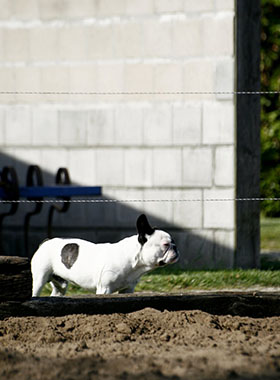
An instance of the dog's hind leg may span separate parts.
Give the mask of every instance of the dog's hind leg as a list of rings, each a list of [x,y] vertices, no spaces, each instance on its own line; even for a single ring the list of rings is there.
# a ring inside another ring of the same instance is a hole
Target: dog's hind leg
[[[136,283],[132,283],[134,284],[131,284],[127,287],[120,290],[119,291],[118,293],[121,294],[125,294],[134,293],[134,288],[135,290]]]
[[[50,281],[51,287],[52,287],[52,291],[51,296],[64,296],[67,290],[68,284],[68,282],[60,277],[56,275],[53,275]]]
[[[33,276],[32,293],[32,297],[37,297],[39,296],[42,289],[47,282],[48,282],[50,274],[47,272],[45,273],[39,272],[39,274],[35,274],[33,271],[32,276]]]

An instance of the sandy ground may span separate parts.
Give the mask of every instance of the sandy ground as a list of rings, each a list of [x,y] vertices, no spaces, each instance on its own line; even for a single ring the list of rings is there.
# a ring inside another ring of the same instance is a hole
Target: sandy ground
[[[34,317],[10,318],[0,321],[0,379],[18,379],[27,380],[46,379],[50,380],[71,379],[215,379],[280,379],[280,317],[257,319],[243,317],[217,316],[198,311],[162,312],[149,308],[128,314],[94,315],[72,315],[64,317]]]

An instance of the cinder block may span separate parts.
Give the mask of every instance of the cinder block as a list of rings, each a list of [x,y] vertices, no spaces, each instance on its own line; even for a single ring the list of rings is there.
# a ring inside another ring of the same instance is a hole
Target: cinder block
[[[121,92],[123,89],[123,79],[124,73],[123,64],[119,63],[111,64],[112,63],[104,64],[99,64],[97,68],[98,75],[97,80],[97,88],[99,92]],[[104,97],[102,97],[102,100],[107,99]],[[114,98],[115,101],[115,95]],[[109,97],[111,100],[110,96]]]
[[[201,147],[195,148],[183,148],[183,185],[189,187],[210,187],[212,184],[212,172],[213,168],[212,161],[212,152],[211,148]]]
[[[216,0],[184,0],[184,8],[186,12],[197,12],[210,11],[214,10],[215,3],[213,2]]]
[[[184,65],[184,80],[183,78],[184,86],[184,91],[189,92],[210,92],[214,90],[216,70],[215,63],[211,60],[196,59],[186,62]],[[204,95],[202,99],[197,95],[194,97],[189,97],[197,101],[201,99],[205,100],[209,98]],[[185,98],[189,98],[188,96]]]
[[[173,195],[173,199],[178,201],[173,203],[173,223],[179,228],[202,228],[202,212],[203,208],[201,200],[202,200],[202,190],[174,190]],[[183,203],[182,200],[190,200]],[[194,199],[196,201],[190,201]]]
[[[97,184],[103,186],[124,186],[124,153],[123,149],[103,149],[97,149],[97,163],[96,176],[97,174],[96,180]]]
[[[95,92],[97,88],[97,65],[93,64],[78,64],[76,65],[71,65],[68,70],[69,70],[70,84],[70,92]],[[89,104],[97,100],[97,96],[91,95],[75,95],[74,99],[76,103],[85,103]],[[73,97],[70,98],[73,99]]]
[[[163,187],[178,187],[182,186],[182,152],[180,148],[172,148],[174,149],[166,148],[158,148],[153,150],[153,182],[154,186]]]
[[[143,144],[143,113],[143,109],[139,107],[134,107],[126,105],[117,107],[115,115],[115,145],[134,145],[138,146]]]
[[[229,269],[234,269],[234,262],[235,240],[235,235],[233,231],[226,231],[220,230],[214,232],[214,236],[215,244],[214,254],[216,266],[216,268]]]
[[[70,74],[68,66],[53,65],[55,66],[46,66],[40,67],[41,75],[41,91],[46,92],[68,92],[70,89]],[[63,95],[59,94],[44,94],[44,101],[47,102],[54,103],[71,102],[72,98],[67,94]]]
[[[6,145],[30,145],[32,140],[32,129],[31,114],[30,107],[26,106],[17,106],[13,107],[8,107],[6,110],[5,136],[6,141]]]
[[[37,107],[32,109],[32,145],[54,146],[58,146],[58,119],[57,110],[50,108]]]
[[[132,229],[127,230],[123,228],[122,230],[108,230],[102,229],[97,231],[97,242],[102,243],[106,243],[110,242],[111,243],[115,243],[128,236],[133,234],[131,230]],[[114,213],[112,210],[111,215],[115,217],[115,211]]]
[[[73,183],[77,183],[81,185],[93,186],[96,185],[96,151],[91,149],[80,148],[82,149],[71,149],[68,154],[68,166],[71,177]]]
[[[61,167],[64,167],[69,168],[68,165],[69,162],[68,157],[68,150],[64,148],[62,148],[56,147],[55,149],[51,148],[46,148],[40,149],[41,152],[39,165],[46,171],[47,171],[52,174],[53,178],[53,183],[54,183],[57,170]],[[72,179],[72,174],[70,170],[70,179]]]
[[[96,232],[102,230],[106,231],[110,230],[112,226],[117,226],[116,216],[116,212],[117,204],[115,203],[86,203],[85,206],[87,206],[83,209],[87,223],[87,226]],[[102,193],[103,193],[102,197],[98,197],[95,199],[107,199],[105,200],[111,199],[116,200],[116,190],[111,188],[102,188]],[[98,183],[93,184],[97,185]]]
[[[200,143],[201,139],[201,108],[200,104],[190,104],[184,103],[181,105],[174,105],[173,110],[173,144],[178,145],[196,145]]]
[[[41,87],[40,86],[41,83],[40,70],[37,66],[24,66],[22,67],[16,67],[14,71],[15,80],[16,86],[17,91],[40,91]],[[38,103],[43,100],[43,95],[36,94],[32,95],[25,95],[15,95],[19,103]]]
[[[126,64],[124,68],[124,91],[131,92],[148,92],[153,91],[153,75],[154,65],[150,64],[145,64],[133,63],[131,64]],[[134,95],[129,97],[130,101],[135,99],[140,100],[147,100],[148,98],[146,95],[143,99],[143,95]]]
[[[1,10],[0,15],[0,19],[3,20],[8,20],[12,15],[11,1],[9,0],[0,0],[0,8]]]
[[[4,107],[1,107],[0,110],[0,141],[2,142],[1,145],[2,145],[6,144],[5,137],[5,112],[6,112]],[[1,168],[1,164],[0,166]]]
[[[233,0],[215,0],[215,6],[216,10],[220,11],[221,10],[225,10],[234,11],[235,7],[235,1]]]
[[[164,228],[169,225],[170,226],[172,222],[173,214],[173,202],[169,202],[168,200],[172,200],[172,190],[162,189],[144,189],[144,211],[149,218],[150,223],[157,226],[159,228]]]
[[[124,184],[128,187],[147,187],[152,186],[153,180],[152,181],[153,173],[153,154],[152,150],[148,149],[139,149],[133,148],[135,149],[131,149],[125,150],[124,156],[125,166],[125,180]]]
[[[234,34],[233,36],[234,28],[233,15],[228,14],[224,16],[211,16],[203,18],[203,40],[204,44],[203,48],[205,56],[223,56],[227,55],[229,56],[233,56],[234,50]]]
[[[120,203],[122,202],[116,204],[116,223],[120,226],[128,228],[134,229],[136,235],[136,221],[139,215],[144,211],[143,207],[143,202],[141,202],[143,199],[143,190],[137,189],[117,189],[114,193],[114,198],[118,200],[135,200],[140,202],[132,202]]]
[[[5,61],[6,59],[4,50],[3,47],[0,51],[0,62]],[[3,45],[3,28],[0,28],[0,41],[2,47]]]
[[[53,65],[51,66],[44,66],[40,68],[41,70],[41,85],[42,91],[69,91],[70,88],[69,83],[69,72],[68,67],[64,66],[57,65]]]
[[[17,28],[6,28],[2,30],[3,40],[3,47],[2,45],[3,53],[4,58],[5,56],[5,61],[16,62],[20,62],[27,61],[29,57],[29,37],[28,33],[29,33],[28,29],[19,27]]]
[[[172,233],[180,253],[179,266],[186,269],[215,269],[214,252],[213,231],[209,230],[186,230],[188,231],[178,232]]]
[[[63,2],[59,0],[39,0],[38,4],[39,6],[40,18],[43,20],[49,20],[58,19],[62,18],[63,12],[63,10],[65,6],[65,2]]]
[[[17,69],[10,67],[0,67],[0,80],[1,86],[3,89],[3,91],[14,91],[16,85],[15,78],[15,70]],[[1,95],[1,102],[4,103],[11,103],[15,102],[16,98],[16,95],[12,95],[6,94],[8,95]]]
[[[160,21],[157,19],[155,20],[150,20],[143,23],[143,35],[144,53],[145,57],[170,57],[172,54],[172,22],[168,21]]]
[[[231,200],[227,201],[205,201],[208,199],[234,199],[234,189],[215,189],[213,190],[204,190],[204,228],[209,228],[234,229],[234,201]]]
[[[235,81],[234,76],[235,75],[234,60],[230,58],[224,60],[222,60],[217,63],[215,83],[215,91],[218,92],[230,92],[234,91],[234,85]],[[234,99],[234,95],[232,94],[219,94],[215,96],[219,100],[232,100]]]
[[[173,1],[167,0],[155,0],[155,12],[158,13],[166,13],[179,12],[183,11],[184,7],[184,3],[183,0],[171,0]]]
[[[179,92],[183,90],[183,69],[181,63],[173,63],[171,64],[157,64],[154,71],[154,92]],[[158,95],[157,98],[166,101],[174,99],[178,99],[179,95],[175,94],[175,95],[170,94],[168,95],[161,95],[163,96]]]
[[[142,23],[137,20],[119,23],[113,25],[111,31],[111,40],[113,36],[113,47],[111,50],[111,55],[114,51],[114,56],[121,59],[128,58],[139,58],[143,57],[144,52],[143,33],[143,28]],[[142,3],[138,2],[140,4]]]
[[[59,119],[58,123],[60,124],[58,129],[59,133],[59,144],[63,146],[67,145],[74,146],[83,146],[86,144],[87,122],[88,119],[87,110],[75,111],[77,110],[61,110],[58,114]]]
[[[147,15],[153,14],[154,8],[154,6],[153,1],[149,0],[140,0],[142,1],[136,0],[130,0],[126,2],[126,14],[129,15],[133,16],[134,15],[140,15],[144,14]]]
[[[7,147],[7,149],[4,145],[1,149],[0,160],[0,165],[1,169],[3,166],[13,166],[15,165],[14,152],[19,148],[15,147]]]
[[[173,23],[173,55],[176,57],[192,57],[201,56],[203,52],[203,26],[202,19],[198,18],[190,18],[183,20],[179,20]]]
[[[164,145],[171,145],[172,141],[172,122],[171,107],[167,103],[162,105],[157,105],[153,107],[146,109],[144,115],[144,143],[148,145],[153,145],[157,146]]]
[[[86,32],[87,28],[77,25],[79,26],[65,26],[59,29],[58,34],[58,40],[59,38],[58,46],[59,58],[63,61],[70,61],[75,60],[82,61],[87,58],[87,53],[88,47],[86,37]]]
[[[203,144],[234,144],[234,106],[231,102],[219,103],[204,103],[203,108]]]
[[[65,19],[75,20],[80,19],[86,19],[95,17],[96,13],[96,2],[91,0],[79,0],[78,2],[75,0],[67,0],[66,3],[65,1],[61,10],[61,17]]]
[[[27,1],[23,0],[16,0],[18,1],[14,1],[10,2],[10,6],[12,18],[18,20],[31,20],[38,19],[39,14],[38,1],[36,0],[31,0]],[[2,9],[1,12],[2,14]]]
[[[121,41],[114,41],[115,36],[113,32],[113,28],[111,23],[105,23],[103,24],[96,24],[90,25],[86,28],[87,48],[87,56],[89,60],[100,59],[106,59],[114,57],[114,49],[117,49],[117,47],[114,47],[114,42],[119,43]]]
[[[25,66],[23,67],[17,67],[14,71],[16,86],[19,92],[20,91],[39,91],[40,89],[40,70],[38,67],[30,66]]]
[[[59,49],[59,41],[58,37],[59,33],[59,29],[56,27],[49,27],[41,26],[34,28],[30,28],[29,32],[30,48],[30,59],[35,62],[39,61],[53,61],[57,60],[57,56]]]
[[[39,6],[40,18],[43,20],[56,20],[61,19],[72,20],[86,18],[92,18],[96,16],[96,2],[91,0],[79,0],[79,3],[75,0],[69,0],[65,1],[59,0],[37,0]]]
[[[97,11],[97,15],[100,17],[110,17],[118,15],[122,15],[125,13],[126,5],[126,1],[124,0],[113,1],[109,0],[101,0],[103,1],[99,1],[96,3]]]
[[[53,235],[58,236],[76,238],[83,238],[83,237],[87,240],[94,241],[94,236],[89,231],[89,224],[87,218],[87,214],[85,211],[89,204],[87,203],[72,203],[67,213],[55,213],[53,220]]]
[[[105,108],[94,109],[88,111],[88,121],[87,140],[87,144],[95,146],[106,145],[114,145],[114,140],[115,142],[114,135],[115,135],[114,131],[114,127],[115,111],[111,108]]]
[[[228,147],[217,147],[215,153],[215,176],[214,180],[216,186],[233,186],[235,182],[235,175],[234,171],[235,165],[235,151],[233,146]]]
[[[14,150],[13,155],[14,163],[14,167],[17,173],[19,184],[23,185],[27,182],[26,181],[27,166],[32,165],[40,163],[41,152],[40,149],[34,148],[30,148],[30,146],[28,147],[19,147],[15,149]],[[15,217],[17,219],[20,217],[16,214]]]
[[[69,69],[65,66],[53,65],[49,66],[44,66],[40,67],[41,91],[44,92],[69,91],[70,87],[69,82]],[[61,100],[64,98],[54,94],[44,94],[44,100],[53,102],[57,101],[59,104],[59,99]]]

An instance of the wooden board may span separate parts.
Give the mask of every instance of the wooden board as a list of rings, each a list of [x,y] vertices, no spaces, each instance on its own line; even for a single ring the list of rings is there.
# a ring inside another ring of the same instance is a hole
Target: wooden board
[[[21,257],[0,256],[0,302],[13,300],[18,301],[24,301],[30,299],[32,295],[32,277],[30,263],[30,259]]]
[[[62,316],[72,314],[86,314],[90,315],[97,314],[124,313],[132,312],[149,307],[163,311],[164,310],[174,311],[181,310],[201,310],[212,314],[223,315],[234,315],[254,317],[268,317],[280,315],[280,293],[252,292],[204,292],[206,293],[172,294],[139,294],[80,297],[38,297],[25,302],[19,302],[11,301],[0,304],[0,319],[12,316]]]

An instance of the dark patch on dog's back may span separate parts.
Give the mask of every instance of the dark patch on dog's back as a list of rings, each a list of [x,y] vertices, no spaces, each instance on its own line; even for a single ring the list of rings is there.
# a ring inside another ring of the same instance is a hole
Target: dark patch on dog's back
[[[74,243],[69,243],[64,246],[61,251],[61,259],[62,263],[66,266],[67,269],[70,269],[76,261],[78,257],[79,251],[79,245]]]

